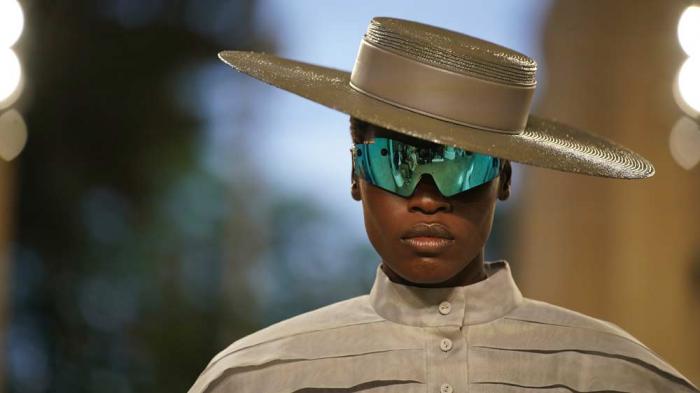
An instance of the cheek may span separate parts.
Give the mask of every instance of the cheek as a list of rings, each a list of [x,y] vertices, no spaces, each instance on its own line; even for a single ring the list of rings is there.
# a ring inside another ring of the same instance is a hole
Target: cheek
[[[464,245],[465,243],[465,248],[469,248],[473,250],[480,250],[486,243],[489,237],[491,231],[494,213],[493,205],[489,206],[484,206],[480,209],[472,211],[468,219],[463,221],[464,229],[462,232],[465,236]]]
[[[463,234],[462,244],[467,248],[482,247],[487,241],[491,231],[493,219],[495,211],[495,205],[497,193],[497,187],[493,185],[484,190],[484,193],[477,198],[466,200],[459,200],[454,203],[456,216],[460,218],[458,222],[460,227],[459,233]]]
[[[362,179],[360,185],[360,193],[361,191],[365,226],[369,240],[378,252],[384,252],[389,248],[388,243],[400,235],[400,225],[402,222],[402,214],[406,209],[404,199],[366,184]]]

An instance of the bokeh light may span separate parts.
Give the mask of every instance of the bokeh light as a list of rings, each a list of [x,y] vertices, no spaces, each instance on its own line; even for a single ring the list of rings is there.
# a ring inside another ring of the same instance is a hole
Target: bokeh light
[[[6,101],[11,98],[19,85],[21,77],[21,68],[19,60],[13,50],[6,48],[0,48],[0,107],[6,106],[8,103]]]
[[[16,109],[12,109],[1,114],[0,115],[0,158],[6,161],[10,161],[16,157],[23,149],[26,143],[27,137],[27,129],[26,124],[21,114]]]
[[[0,47],[8,48],[15,44],[15,43],[21,34],[24,26],[24,16],[21,7],[17,1],[13,0],[0,0]]]
[[[678,164],[685,169],[689,170],[696,166],[700,161],[700,125],[694,120],[684,116],[676,122],[670,134],[670,138],[669,143],[671,155]]]
[[[686,53],[690,56],[700,56],[700,6],[689,6],[682,14],[679,20],[678,27],[678,38],[681,46]]]
[[[672,84],[672,91],[673,97],[676,103],[685,114],[692,118],[698,117],[700,114],[699,112],[695,110],[686,103],[680,92],[679,85],[678,77],[679,72],[677,72],[674,80]]]
[[[689,57],[681,67],[678,76],[678,90],[683,101],[695,111],[700,113],[700,56],[696,57]]]

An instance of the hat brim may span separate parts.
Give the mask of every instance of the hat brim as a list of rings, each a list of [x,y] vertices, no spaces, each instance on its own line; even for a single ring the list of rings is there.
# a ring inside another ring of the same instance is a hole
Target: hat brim
[[[603,137],[550,120],[530,115],[525,130],[519,134],[505,134],[466,126],[434,118],[389,104],[361,93],[351,87],[349,72],[296,61],[258,52],[224,51],[219,53],[220,59],[239,71],[262,81],[367,122],[421,139],[457,147],[525,164],[563,171],[603,177],[630,179],[651,177],[655,171],[651,163],[636,153]]]

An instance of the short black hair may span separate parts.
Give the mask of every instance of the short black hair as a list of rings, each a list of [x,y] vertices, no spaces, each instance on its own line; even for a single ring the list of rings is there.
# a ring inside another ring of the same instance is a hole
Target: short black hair
[[[350,115],[350,130],[352,142],[358,144],[364,142],[366,132],[371,123],[369,123],[354,117]]]

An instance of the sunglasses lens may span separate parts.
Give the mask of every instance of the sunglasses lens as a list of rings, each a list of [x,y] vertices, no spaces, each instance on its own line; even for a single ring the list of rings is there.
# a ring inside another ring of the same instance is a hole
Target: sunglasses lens
[[[498,175],[500,163],[497,158],[482,154],[469,152],[462,149],[449,146],[433,144],[428,147],[421,147],[386,138],[376,138],[370,143],[356,144],[354,150],[355,170],[368,182],[387,191],[406,197],[412,195],[421,177],[425,174],[431,175],[441,193],[448,197],[470,189],[490,181]]]

